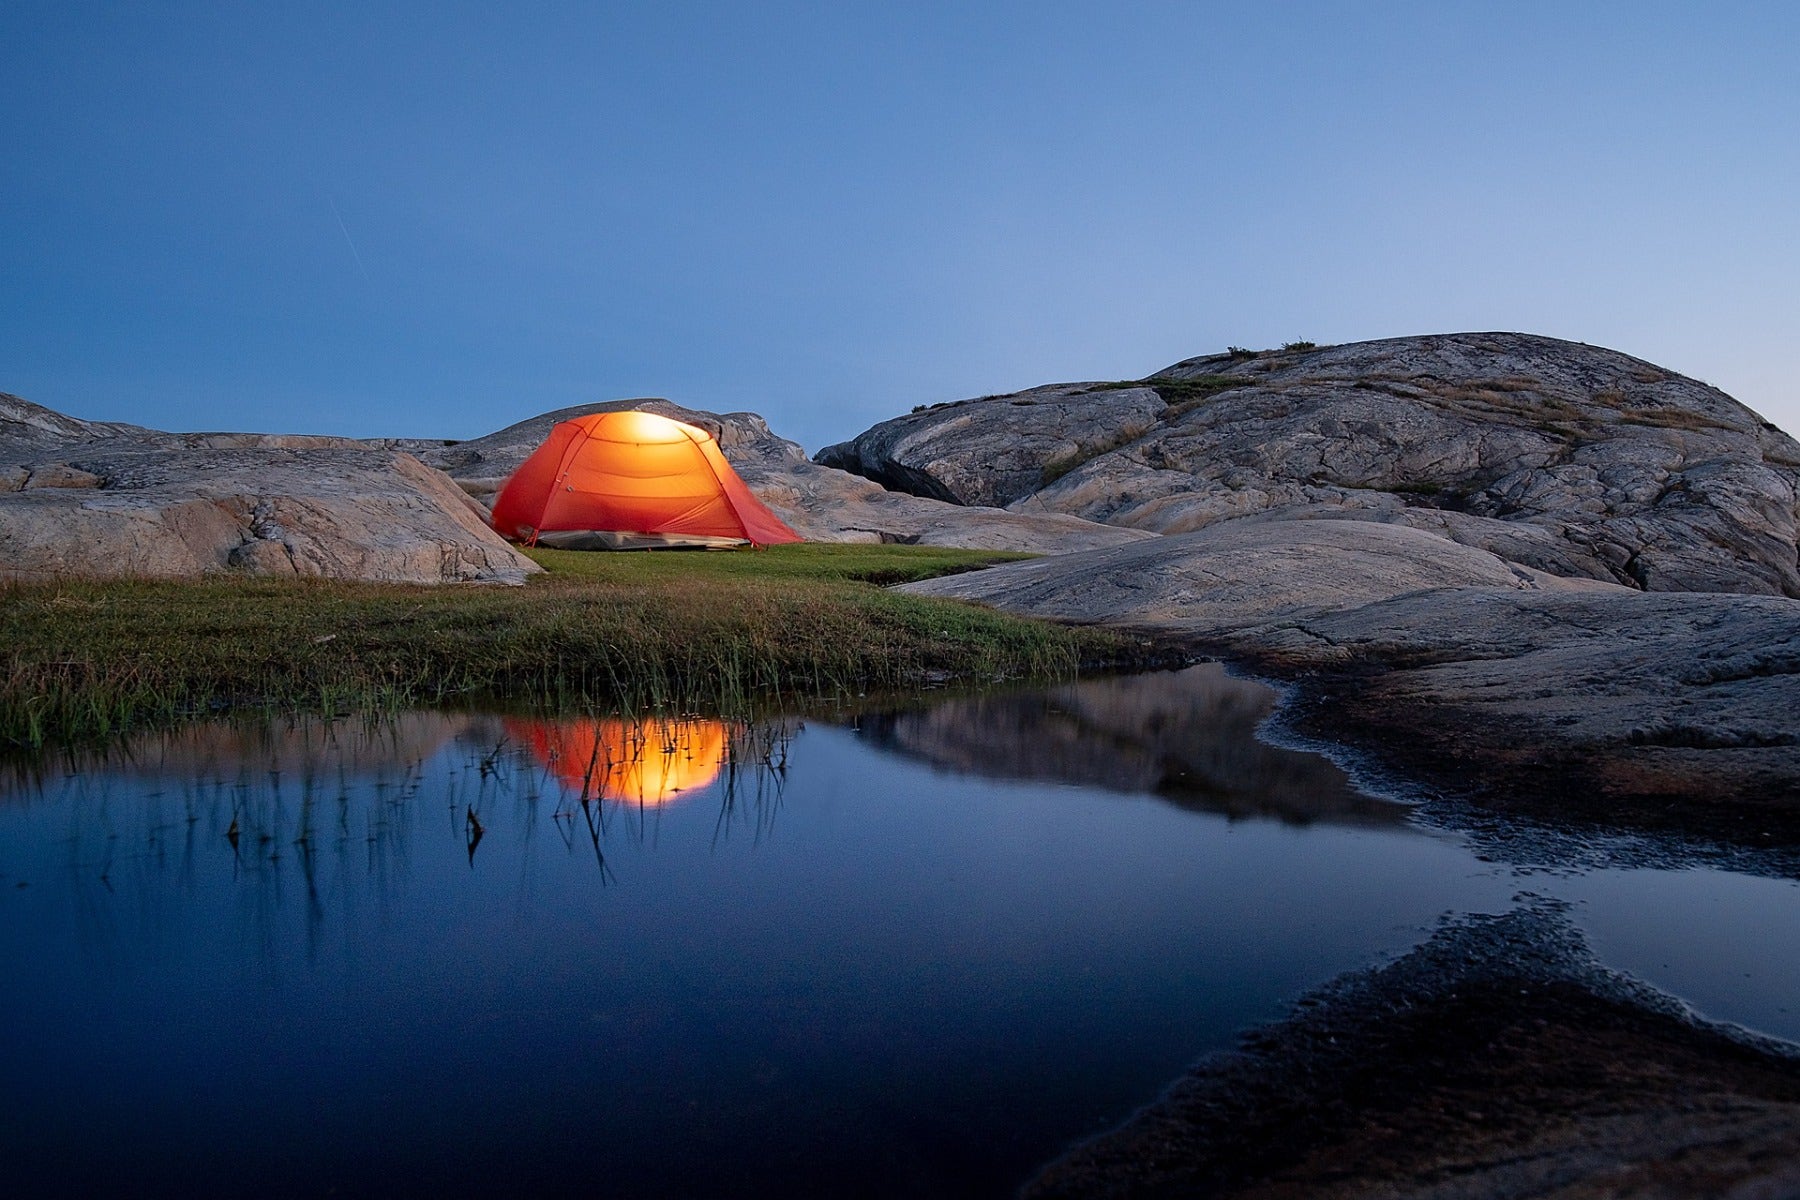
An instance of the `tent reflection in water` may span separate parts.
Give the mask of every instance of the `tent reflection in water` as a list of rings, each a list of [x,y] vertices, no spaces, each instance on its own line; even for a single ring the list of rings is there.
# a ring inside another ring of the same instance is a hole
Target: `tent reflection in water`
[[[704,430],[651,413],[624,411],[592,414],[556,424],[545,441],[504,484],[495,500],[491,521],[497,532],[515,541],[564,549],[763,546],[801,541],[801,537],[755,497],[726,460],[713,437]]]
[[[663,806],[712,783],[725,765],[731,748],[732,725],[722,720],[696,718],[640,720],[592,719],[557,721],[513,718],[506,721],[508,732],[526,744],[566,788],[586,799],[609,799],[643,807]]]

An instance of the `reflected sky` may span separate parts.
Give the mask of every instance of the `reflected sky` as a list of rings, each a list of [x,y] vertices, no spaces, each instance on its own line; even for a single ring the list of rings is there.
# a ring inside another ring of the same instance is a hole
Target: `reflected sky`
[[[0,796],[0,1022],[10,1032],[0,1082],[9,1109],[0,1147],[24,1190],[158,1194],[285,1194],[475,1191],[655,1195],[1001,1195],[1068,1141],[1117,1122],[1205,1052],[1312,984],[1418,942],[1444,911],[1504,911],[1522,888],[1572,896],[1604,956],[1691,994],[1707,1011],[1783,1032],[1800,911],[1792,884],[1698,872],[1519,877],[1448,838],[1288,792],[1332,794],[1329,771],[1261,757],[1243,721],[1198,721],[1133,744],[1187,747],[1172,760],[1213,771],[1199,790],[997,769],[1032,757],[994,730],[1011,718],[1028,748],[1046,735],[1017,696],[997,707],[949,709],[985,775],[883,737],[904,713],[864,719],[858,729],[794,721],[657,727],[416,713],[398,722],[213,726],[7,775]],[[1116,746],[1125,713],[1169,711],[1170,676],[1150,676],[1134,700],[1127,680],[1047,701],[1113,715],[1075,722]],[[1068,735],[1041,760],[1092,765],[1081,736]],[[619,747],[644,749],[633,784],[597,788],[628,756]],[[1223,809],[1188,803],[1196,793],[1240,798]]]

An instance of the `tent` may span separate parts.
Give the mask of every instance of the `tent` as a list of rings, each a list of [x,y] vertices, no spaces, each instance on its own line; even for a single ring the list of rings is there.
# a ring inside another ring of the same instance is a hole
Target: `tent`
[[[613,549],[679,546],[767,545],[801,541],[800,537],[755,497],[725,459],[713,437],[704,430],[651,413],[624,411],[592,414],[559,423],[502,487],[493,506],[492,526],[505,537],[530,544],[571,549]]]

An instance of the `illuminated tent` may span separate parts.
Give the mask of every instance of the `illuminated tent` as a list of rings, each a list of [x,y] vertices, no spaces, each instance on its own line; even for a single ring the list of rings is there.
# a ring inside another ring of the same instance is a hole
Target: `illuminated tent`
[[[510,733],[530,745],[535,755],[571,791],[586,799],[609,799],[645,806],[661,806],[714,781],[729,754],[730,728],[724,721],[695,718],[668,720],[587,719],[558,721],[510,718],[505,722]]]
[[[500,489],[491,518],[495,530],[516,541],[566,549],[612,549],[682,546],[766,545],[801,541],[800,537],[755,497],[722,455],[714,438],[704,430],[651,413],[627,411],[593,414],[560,423]]]

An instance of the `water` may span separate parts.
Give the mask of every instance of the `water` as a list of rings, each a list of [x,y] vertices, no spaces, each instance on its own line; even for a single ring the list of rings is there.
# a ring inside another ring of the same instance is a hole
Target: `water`
[[[414,714],[395,722],[202,727],[91,759],[16,770],[0,784],[0,1149],[11,1194],[238,1194],[1003,1195],[1071,1140],[1117,1123],[1190,1064],[1311,985],[1419,942],[1443,912],[1505,911],[1521,889],[1570,897],[1604,958],[1690,999],[1710,1015],[1800,1037],[1800,888],[1712,871],[1521,876],[1407,820],[1405,809],[1358,793],[1322,758],[1269,748],[1249,735],[1270,704],[1267,692],[1208,667],[1024,695],[952,700],[850,722],[620,724]]]

